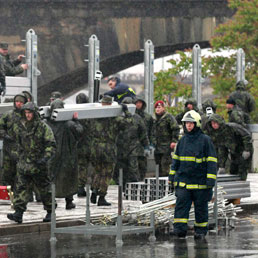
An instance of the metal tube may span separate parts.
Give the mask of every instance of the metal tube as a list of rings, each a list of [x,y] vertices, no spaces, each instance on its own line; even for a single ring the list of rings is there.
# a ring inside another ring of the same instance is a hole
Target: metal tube
[[[55,185],[53,181],[51,184],[51,188],[52,194],[51,192],[52,204],[51,221],[51,235],[50,242],[55,242],[57,241],[55,235],[56,224],[56,220],[55,203]]]
[[[89,226],[90,224],[90,185],[88,184],[86,184],[86,225]]]
[[[237,83],[239,81],[244,81],[245,79],[245,52],[241,48],[237,50],[237,65],[236,69],[237,67],[236,79]]]
[[[100,55],[99,46],[99,41],[96,35],[92,35],[89,39],[88,58],[88,82],[89,96],[89,100],[91,103],[94,102],[94,84],[95,74],[97,70],[99,70]]]
[[[201,89],[201,66],[202,68],[201,59],[201,50],[199,45],[197,44],[193,46],[192,59],[193,70],[192,75],[192,95],[193,97],[197,102],[198,107],[201,108],[201,94],[202,96]]]
[[[147,40],[145,43],[144,48],[144,83],[145,99],[147,106],[147,107],[146,111],[150,114],[154,113],[153,112],[153,108],[154,84],[154,46],[151,40]]]
[[[156,200],[159,199],[159,164],[156,164],[156,172],[155,170],[156,178]]]

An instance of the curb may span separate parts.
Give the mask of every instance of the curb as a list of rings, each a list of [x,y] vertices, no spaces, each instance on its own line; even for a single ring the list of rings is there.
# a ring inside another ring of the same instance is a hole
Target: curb
[[[14,235],[18,234],[33,233],[37,233],[46,232],[46,231],[50,232],[51,228],[51,223],[45,223],[41,222],[39,223],[33,223],[15,224],[11,225],[3,226],[0,227],[0,236]],[[77,220],[57,221],[56,224],[57,227],[65,227],[74,226],[85,225],[85,221],[79,219]]]

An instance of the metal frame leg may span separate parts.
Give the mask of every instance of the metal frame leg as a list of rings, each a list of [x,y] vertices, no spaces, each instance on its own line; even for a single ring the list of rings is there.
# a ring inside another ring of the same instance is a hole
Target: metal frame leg
[[[57,241],[56,237],[55,236],[56,223],[56,219],[55,204],[56,206],[55,199],[55,185],[53,181],[51,184],[51,188],[52,194],[51,192],[52,204],[51,221],[51,233],[50,242],[53,243]]]
[[[118,209],[117,226],[117,231],[116,242],[116,246],[121,246],[123,245],[122,236],[122,187],[123,175],[123,171],[120,167],[119,172],[119,179],[118,196]]]

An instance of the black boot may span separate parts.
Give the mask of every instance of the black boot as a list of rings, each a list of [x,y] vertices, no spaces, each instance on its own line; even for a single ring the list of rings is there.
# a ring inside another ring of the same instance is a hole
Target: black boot
[[[28,201],[29,202],[33,202],[34,201],[33,192],[31,191],[29,192],[28,193],[28,197],[27,195]]]
[[[77,196],[80,197],[86,197],[86,192],[84,188],[85,187],[79,187],[78,189]]]
[[[71,201],[66,201],[66,209],[69,210],[74,208],[77,206]]]
[[[194,235],[194,239],[197,240],[205,240],[205,236],[206,235],[202,234],[195,233]]]
[[[96,190],[92,190],[91,198],[90,199],[91,203],[96,204],[97,200],[96,201],[97,197],[97,191]]]
[[[98,200],[98,204],[96,205],[101,206],[111,206],[111,203],[107,202],[105,198],[105,196],[100,196]]]
[[[51,211],[47,211],[47,213],[44,219],[43,218],[43,222],[51,222]]]
[[[7,214],[7,218],[10,220],[12,220],[20,224],[21,223],[22,223],[23,212],[19,210],[16,210],[15,213],[11,213]]]

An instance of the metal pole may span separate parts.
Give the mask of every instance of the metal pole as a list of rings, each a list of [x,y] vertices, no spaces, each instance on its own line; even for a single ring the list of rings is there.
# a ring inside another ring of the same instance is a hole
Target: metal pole
[[[37,68],[38,49],[37,44],[37,36],[32,28],[26,34],[26,62],[28,65],[27,76],[30,80],[31,84],[31,92],[35,103],[37,104],[37,75],[38,77],[41,73]]]
[[[217,197],[217,178],[215,184],[214,199],[215,197],[214,204],[214,211],[215,227],[216,233],[218,233],[218,212]]]
[[[88,184],[86,184],[86,225],[89,226],[90,224],[90,185]]]
[[[155,170],[156,178],[156,200],[159,199],[159,164],[156,164],[156,172]]]
[[[198,107],[201,108],[201,68],[202,64],[201,63],[201,50],[199,45],[197,44],[193,46],[192,61],[193,66],[192,79],[192,95],[193,97],[197,102]]]
[[[244,83],[245,77],[245,52],[241,48],[237,50],[237,67],[236,80],[237,82],[239,81],[243,81]]]
[[[154,46],[151,40],[147,40],[145,43],[144,48],[144,83],[145,99],[147,106],[147,110],[146,110],[149,114],[153,114],[153,106],[154,86]]]
[[[52,243],[57,241],[56,237],[55,236],[56,223],[56,219],[55,206],[56,206],[55,201],[55,186],[54,182],[51,183],[52,199],[52,204],[51,221],[51,235],[50,242],[52,242]]]
[[[99,70],[100,55],[99,42],[96,35],[92,35],[89,39],[88,59],[88,83],[89,95],[89,99],[90,103],[93,103],[94,101],[94,82],[96,71]]]
[[[121,246],[123,245],[122,236],[122,189],[123,175],[123,171],[120,167],[119,172],[119,179],[118,196],[118,209],[117,226],[117,231],[116,242],[116,246]]]

